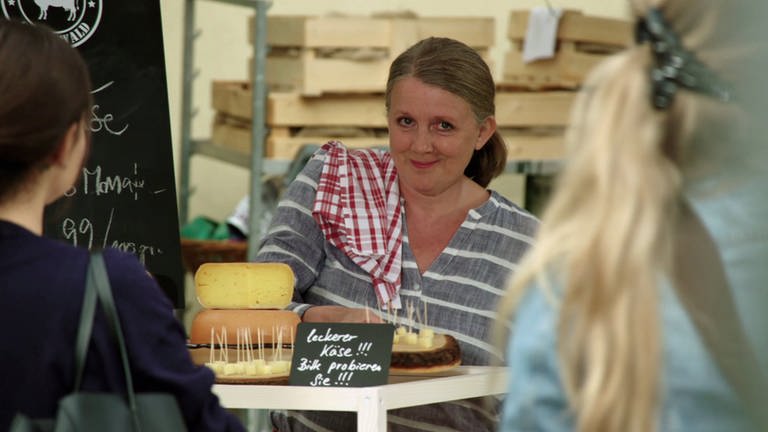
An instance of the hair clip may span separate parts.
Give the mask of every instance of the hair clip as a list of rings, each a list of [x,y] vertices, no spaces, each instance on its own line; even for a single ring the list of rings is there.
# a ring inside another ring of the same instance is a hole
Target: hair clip
[[[655,67],[651,69],[652,97],[652,103],[655,108],[663,110],[672,105],[676,91],[681,87],[710,96],[724,102],[729,102],[733,100],[733,91],[730,85],[721,80],[691,52],[684,47],[677,36],[665,20],[660,10],[651,7],[645,18],[637,21],[635,32],[636,42],[641,44],[649,41],[655,60]]]

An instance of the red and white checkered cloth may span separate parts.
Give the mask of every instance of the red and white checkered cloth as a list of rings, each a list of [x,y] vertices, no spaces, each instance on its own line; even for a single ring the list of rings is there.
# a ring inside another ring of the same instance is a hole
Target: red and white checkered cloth
[[[400,302],[398,293],[401,283],[402,251],[402,219],[403,211],[399,191],[396,168],[389,153],[368,149],[348,150],[341,142],[331,141],[322,147],[326,152],[313,209],[313,216],[320,226],[327,240],[342,251],[372,276],[374,288],[381,307],[400,308]]]

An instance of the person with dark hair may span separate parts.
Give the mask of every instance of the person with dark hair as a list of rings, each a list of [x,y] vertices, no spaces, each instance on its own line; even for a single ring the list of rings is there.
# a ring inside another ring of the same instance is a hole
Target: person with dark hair
[[[502,173],[506,164],[506,147],[495,128],[495,86],[487,64],[469,45],[447,38],[426,38],[403,52],[392,63],[386,89],[386,111],[389,135],[389,150],[348,149],[338,142],[326,143],[310,160],[286,191],[257,254],[256,261],[289,263],[295,274],[294,301],[290,306],[306,322],[355,322],[378,321],[392,313],[399,323],[453,336],[459,343],[464,365],[489,365],[498,354],[487,341],[503,286],[532,241],[538,219],[487,187],[492,179]],[[497,401],[487,406],[479,399],[389,411],[388,426],[390,431],[428,430],[489,431],[496,429]],[[273,425],[282,432],[308,430],[354,431],[355,419],[351,413],[277,412],[272,414]],[[420,311],[427,309],[428,322],[420,322],[406,313],[409,305]]]
[[[75,384],[75,344],[86,283],[90,251],[42,236],[44,207],[62,196],[73,186],[80,174],[90,146],[91,85],[87,66],[78,52],[47,27],[0,19],[0,275],[0,295],[6,308],[0,316],[0,326],[5,332],[0,349],[0,369],[3,373],[0,395],[0,430],[6,431],[16,413],[32,418],[53,418],[60,398],[72,392]],[[189,431],[244,431],[240,421],[225,410],[211,390],[215,378],[211,370],[193,364],[187,349],[184,329],[175,317],[172,304],[135,256],[112,249],[105,249],[103,253],[128,352],[135,392],[158,392],[174,394]],[[124,374],[116,343],[101,308],[97,311],[81,384],[82,391],[125,393]]]
[[[766,2],[702,0],[629,0],[630,9],[636,21],[636,44],[606,59],[591,72],[573,110],[567,137],[568,157],[546,209],[536,243],[516,273],[499,314],[514,321],[515,331],[505,337],[510,374],[500,430],[605,432],[694,431],[768,431],[768,227],[768,161],[765,72],[768,59],[765,24],[768,10]]]

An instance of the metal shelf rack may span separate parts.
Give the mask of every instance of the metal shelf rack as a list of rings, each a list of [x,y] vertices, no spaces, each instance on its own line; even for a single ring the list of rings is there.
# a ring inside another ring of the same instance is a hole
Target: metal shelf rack
[[[182,225],[188,221],[189,200],[192,193],[190,187],[190,160],[193,155],[198,154],[250,169],[249,195],[250,199],[249,214],[249,240],[247,257],[251,261],[255,256],[260,233],[259,224],[261,217],[262,175],[284,173],[288,164],[284,162],[264,160],[263,152],[266,133],[265,120],[266,87],[265,68],[267,49],[267,11],[272,4],[272,0],[207,0],[216,2],[252,8],[255,12],[253,45],[254,49],[253,88],[252,104],[253,110],[251,152],[250,156],[212,144],[210,140],[194,140],[191,136],[191,122],[196,113],[192,106],[193,98],[192,84],[197,75],[194,65],[194,41],[200,34],[195,28],[195,7],[198,0],[185,0],[184,19],[183,69],[181,137],[179,218]]]

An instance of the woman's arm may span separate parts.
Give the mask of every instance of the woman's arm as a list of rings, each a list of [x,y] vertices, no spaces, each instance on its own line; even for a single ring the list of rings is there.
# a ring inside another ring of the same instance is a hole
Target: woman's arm
[[[186,345],[186,335],[183,327],[174,315],[172,304],[153,279],[149,276],[134,256],[112,250],[105,250],[105,260],[128,351],[134,386],[137,392],[158,392],[174,394],[189,431],[245,431],[238,419],[221,406],[217,397],[212,391],[214,380],[213,372],[206,367],[194,365]],[[103,321],[94,326],[93,337],[99,352],[115,352],[114,343],[108,325]],[[123,372],[117,361],[112,361],[108,370],[98,370],[98,374],[107,376],[108,381]]]
[[[320,228],[311,214],[317,191],[317,183],[321,173],[323,162],[319,156],[325,154],[321,149],[310,160],[289,186],[280,202],[271,222],[268,232],[262,240],[255,261],[260,262],[280,262],[288,264],[293,270],[295,277],[293,303],[287,308],[303,314],[309,306],[304,301],[304,294],[314,283],[325,260],[325,239]]]
[[[303,315],[303,321],[308,322],[334,322],[357,323],[381,323],[384,321],[371,310],[367,310],[363,308],[351,308],[340,306],[310,306]]]
[[[313,216],[312,211],[317,195],[318,184],[324,165],[325,150],[320,148],[307,163],[295,180],[289,186],[284,197],[279,204],[266,237],[262,241],[255,261],[264,262],[280,262],[288,264],[293,270],[296,278],[294,289],[293,301],[287,308],[298,313],[304,321],[313,322],[382,322],[373,312],[364,308],[350,308],[338,306],[318,306],[307,304],[305,295],[316,283],[319,276],[327,262],[326,247],[330,244],[326,239],[321,228]]]

